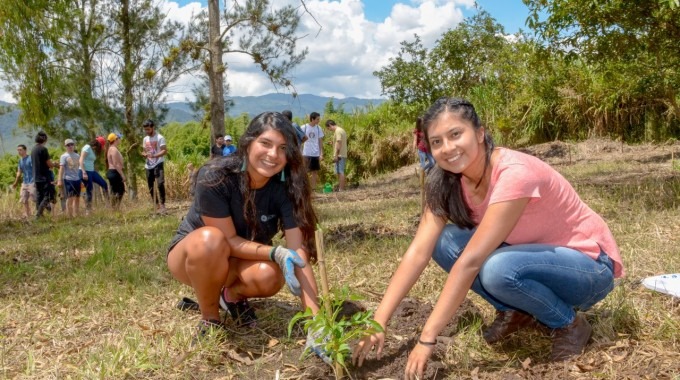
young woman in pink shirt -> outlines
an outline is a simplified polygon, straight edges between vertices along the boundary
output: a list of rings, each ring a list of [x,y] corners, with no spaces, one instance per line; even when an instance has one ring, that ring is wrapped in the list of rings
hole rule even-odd
[[[567,180],[540,159],[513,150],[495,147],[491,136],[481,125],[473,105],[462,99],[442,98],[437,100],[424,116],[426,140],[437,164],[428,175],[426,208],[415,236],[392,279],[374,317],[384,328],[395,309],[418,279],[432,257],[449,274],[441,294],[409,358],[405,372],[406,379],[422,378],[428,360],[433,350],[437,336],[454,315],[470,288],[496,308],[496,319],[483,333],[484,340],[492,344],[523,328],[545,326],[553,330],[552,360],[561,361],[582,353],[593,329],[578,310],[586,310],[605,297],[614,287],[614,278],[624,275],[618,246],[604,220],[582,201]],[[380,357],[384,343],[384,332],[364,338],[354,350],[353,361],[359,365],[374,347]]]

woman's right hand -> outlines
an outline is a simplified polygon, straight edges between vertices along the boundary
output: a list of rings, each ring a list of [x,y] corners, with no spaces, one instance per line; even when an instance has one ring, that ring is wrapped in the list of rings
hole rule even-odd
[[[354,350],[352,357],[352,361],[353,365],[359,367],[363,364],[364,360],[368,355],[371,351],[376,350],[376,357],[380,360],[385,340],[385,332],[379,332],[363,338],[357,344]],[[384,325],[383,328],[384,331]]]

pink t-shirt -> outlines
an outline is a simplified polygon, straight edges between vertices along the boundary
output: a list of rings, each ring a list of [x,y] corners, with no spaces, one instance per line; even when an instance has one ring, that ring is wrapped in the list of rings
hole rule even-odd
[[[614,263],[614,277],[622,277],[624,273],[622,262],[618,247],[612,234],[604,220],[584,203],[568,181],[546,163],[535,157],[505,148],[499,148],[500,152],[499,159],[492,171],[489,188],[483,203],[476,205],[472,204],[464,190],[464,195],[473,212],[473,220],[479,224],[489,204],[524,198],[531,198],[519,220],[504,242],[511,244],[547,244],[572,248],[581,252],[594,259],[598,257],[602,249]]]

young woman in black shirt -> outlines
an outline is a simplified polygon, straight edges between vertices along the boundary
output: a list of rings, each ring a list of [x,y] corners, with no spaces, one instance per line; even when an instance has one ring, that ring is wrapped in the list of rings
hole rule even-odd
[[[314,236],[317,217],[311,205],[311,192],[297,138],[290,122],[281,113],[267,112],[254,117],[240,140],[236,155],[211,160],[198,171],[193,205],[180,225],[168,251],[167,263],[170,271],[175,278],[193,288],[196,294],[202,318],[199,330],[221,326],[219,307],[226,309],[239,326],[253,326],[257,319],[246,298],[274,296],[286,283],[293,294],[300,297],[303,308],[310,307],[315,313],[318,309],[316,284],[311,265],[316,259]],[[283,231],[286,246],[273,246],[272,239],[279,231]]]

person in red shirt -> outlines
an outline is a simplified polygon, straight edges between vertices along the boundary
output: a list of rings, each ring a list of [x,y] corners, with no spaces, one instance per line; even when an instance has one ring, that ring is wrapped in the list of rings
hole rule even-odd
[[[430,153],[428,146],[425,140],[425,135],[423,130],[422,121],[422,117],[418,117],[416,121],[416,126],[413,132],[414,137],[413,142],[413,148],[418,154],[421,168],[426,171],[433,167],[435,163],[434,159]]]

